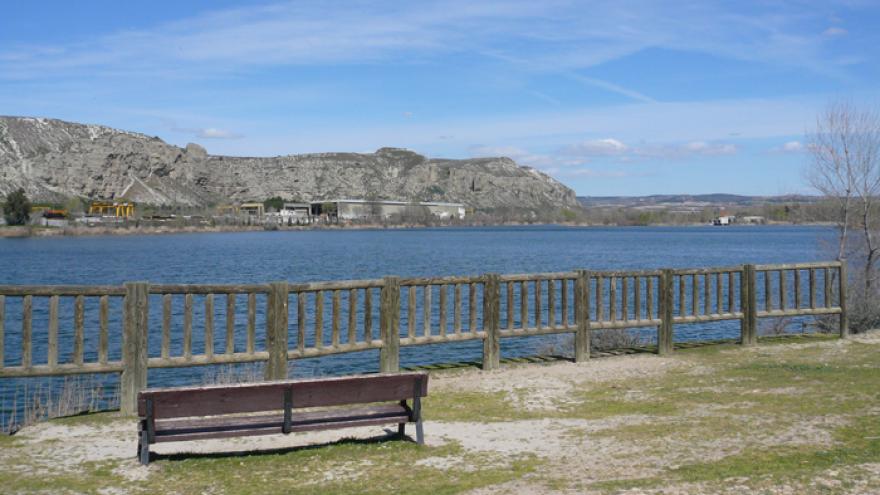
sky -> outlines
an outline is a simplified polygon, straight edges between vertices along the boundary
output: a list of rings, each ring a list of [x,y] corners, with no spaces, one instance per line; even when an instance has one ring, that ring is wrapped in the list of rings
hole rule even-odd
[[[214,155],[265,156],[334,151],[371,152],[384,146],[403,147],[431,157],[458,158],[504,156],[546,172],[584,196],[725,193],[764,195],[810,193],[802,172],[809,161],[805,138],[828,103],[842,98],[867,107],[880,103],[880,1],[738,1],[439,1],[435,2],[309,1],[151,0],[34,1],[5,3],[0,21],[0,115],[37,116],[104,125],[156,136],[176,145],[198,142]]]

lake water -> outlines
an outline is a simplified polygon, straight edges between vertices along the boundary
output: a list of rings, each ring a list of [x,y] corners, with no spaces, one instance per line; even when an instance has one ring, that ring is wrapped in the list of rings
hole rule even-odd
[[[161,235],[0,239],[0,284],[120,284],[127,281],[144,280],[156,283],[260,283],[277,280],[296,282],[348,279],[378,278],[387,275],[426,276],[563,271],[578,269],[634,269],[727,266],[748,263],[802,262],[832,259],[828,249],[836,234],[832,228],[815,226],[572,228],[551,226],[523,227],[455,228],[389,230],[333,230]],[[292,364],[296,376],[376,371],[378,365],[377,350],[362,353],[304,360]],[[481,359],[480,341],[411,347],[401,349],[402,366]],[[738,321],[677,327],[675,340],[738,337]],[[204,380],[205,368],[150,370],[150,386],[192,383]],[[18,364],[20,320],[12,298],[7,298],[5,349],[7,365]],[[533,355],[557,337],[504,339],[501,356]],[[0,408],[10,408],[11,397],[29,380],[0,380]],[[35,304],[34,334],[38,336],[38,320],[46,311]],[[107,386],[114,386],[116,377],[107,377]],[[92,336],[86,335],[87,359]],[[47,378],[30,382],[58,383]],[[87,319],[87,332],[94,332]],[[61,314],[69,308],[62,303]]]

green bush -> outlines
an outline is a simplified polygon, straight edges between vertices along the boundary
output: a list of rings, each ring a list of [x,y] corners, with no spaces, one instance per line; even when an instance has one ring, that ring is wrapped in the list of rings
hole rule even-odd
[[[21,188],[9,194],[3,207],[3,211],[5,220],[8,225],[24,225],[28,223],[30,216],[31,203]]]
[[[273,208],[276,212],[281,210],[285,202],[283,198],[279,196],[275,196],[264,201],[263,203],[266,210]]]

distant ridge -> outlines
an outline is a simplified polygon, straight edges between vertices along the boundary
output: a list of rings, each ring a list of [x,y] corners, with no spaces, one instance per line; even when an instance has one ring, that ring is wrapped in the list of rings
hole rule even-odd
[[[236,201],[263,200],[275,196],[303,200],[317,200],[335,198],[460,202],[477,209],[542,209],[577,208],[579,204],[572,190],[544,173],[531,168],[519,166],[509,158],[479,158],[462,160],[430,159],[408,150],[397,148],[382,148],[374,153],[324,153],[258,158],[209,155],[200,145],[190,144],[183,148],[168,144],[158,138],[96,125],[87,125],[46,118],[0,117],[0,198],[21,186],[34,201],[62,201],[73,196],[104,199],[123,198],[146,204],[206,206]]]
[[[802,195],[755,196],[720,193],[711,193],[709,194],[687,195],[659,195],[637,196],[579,196],[578,200],[584,207],[598,207],[602,206],[615,207],[660,206],[664,205],[673,206],[747,206],[767,204],[792,203],[816,203],[822,198],[818,196]]]

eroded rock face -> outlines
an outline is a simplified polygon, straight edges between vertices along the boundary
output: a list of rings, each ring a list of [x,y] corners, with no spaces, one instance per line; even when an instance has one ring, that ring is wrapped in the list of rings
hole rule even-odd
[[[85,125],[50,119],[0,117],[0,197],[21,186],[35,201],[54,201],[73,196],[96,198],[126,198],[137,202],[161,205],[208,205],[233,201],[260,200],[274,196],[311,200],[342,198],[364,198],[461,202],[478,209],[505,207],[522,208],[576,208],[578,204],[573,191],[550,177],[534,169],[519,166],[508,158],[486,158],[462,160],[429,159],[405,149],[383,148],[372,154],[328,153],[259,158],[218,156],[210,155],[198,144],[190,144],[183,148],[167,144],[159,138],[93,125]]]

